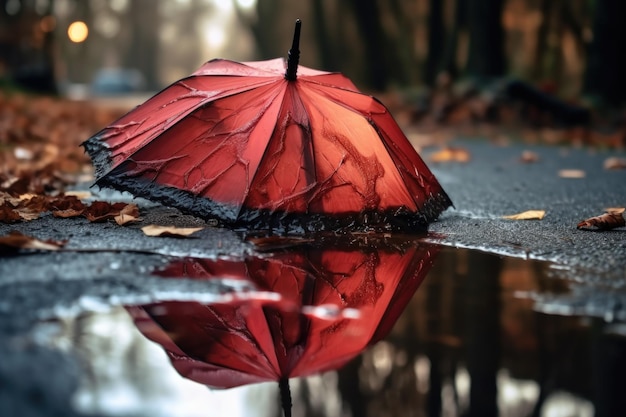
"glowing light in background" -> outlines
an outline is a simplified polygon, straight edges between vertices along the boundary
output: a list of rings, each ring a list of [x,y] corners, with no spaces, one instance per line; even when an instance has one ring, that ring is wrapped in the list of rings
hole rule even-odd
[[[256,6],[257,1],[255,0],[236,0],[237,6],[242,9],[249,10]]]
[[[205,38],[208,45],[212,48],[219,49],[223,47],[226,41],[226,37],[223,27],[211,26],[205,32]]]
[[[213,0],[212,2],[215,7],[222,13],[230,13],[233,9],[232,5],[233,6],[232,2],[228,1],[218,0]]]
[[[87,25],[81,21],[75,21],[69,25],[67,33],[70,40],[75,43],[79,43],[83,42],[87,39],[89,32]]]

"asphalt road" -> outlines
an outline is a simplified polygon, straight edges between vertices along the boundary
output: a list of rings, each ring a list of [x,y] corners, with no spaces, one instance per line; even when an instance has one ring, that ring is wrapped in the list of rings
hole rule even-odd
[[[468,163],[429,164],[455,204],[431,228],[426,240],[448,246],[469,248],[503,255],[548,260],[560,266],[556,270],[572,282],[573,291],[564,298],[538,301],[538,308],[547,309],[556,302],[576,307],[579,313],[626,321],[626,228],[600,232],[577,230],[576,224],[583,219],[601,214],[604,207],[626,207],[626,171],[608,171],[603,168],[603,161],[610,156],[624,156],[623,153],[584,149],[513,145],[502,147],[482,142],[464,142],[472,157]],[[192,239],[148,238],[140,230],[140,225],[153,224],[185,226],[204,226],[204,221],[140,199],[143,223],[122,228],[110,223],[90,223],[84,219],[58,219],[48,215],[31,222],[0,226],[0,236],[15,230],[44,239],[68,240],[66,251],[29,253],[0,257],[0,415],[71,415],[67,397],[79,377],[78,365],[69,357],[55,350],[44,348],[28,337],[34,325],[53,317],[72,315],[106,306],[168,298],[172,294],[194,294],[194,282],[149,279],[149,271],[164,265],[169,256],[215,257],[224,255],[239,256],[255,249],[232,230],[207,227]],[[541,220],[512,221],[501,217],[531,209],[546,210],[546,216]],[[218,283],[209,291],[203,286],[203,292],[209,299],[237,289],[235,283]],[[576,179],[560,178],[558,172],[563,169],[577,169],[585,172],[585,177]],[[529,164],[520,162],[521,153],[527,148],[539,154],[539,161]],[[131,196],[105,192],[95,197],[102,199],[130,200]],[[422,154],[427,158],[430,150]]]

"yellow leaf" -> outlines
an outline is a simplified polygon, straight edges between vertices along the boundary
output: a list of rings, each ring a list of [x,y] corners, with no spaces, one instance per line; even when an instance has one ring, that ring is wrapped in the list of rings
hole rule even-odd
[[[192,234],[203,229],[203,227],[189,228],[181,228],[173,226],[148,225],[141,228],[145,235],[153,237],[188,237]]]
[[[559,170],[558,175],[558,176],[562,178],[566,178],[577,179],[584,178],[586,175],[585,171],[577,169],[562,169],[564,170]]]
[[[545,215],[545,210],[529,210],[517,214],[511,215],[503,216],[503,218],[513,220],[542,220]]]
[[[434,163],[449,162],[459,162],[464,163],[468,162],[471,158],[470,154],[467,150],[463,148],[453,147],[447,147],[436,152],[430,156],[430,160]]]
[[[65,191],[64,194],[66,196],[73,196],[79,199],[79,200],[83,200],[88,199],[92,197],[92,193],[88,191],[84,191],[74,190],[72,191]]]

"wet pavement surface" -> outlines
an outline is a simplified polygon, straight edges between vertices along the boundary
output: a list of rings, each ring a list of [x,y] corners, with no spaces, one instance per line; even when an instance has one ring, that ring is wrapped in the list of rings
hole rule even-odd
[[[473,156],[469,163],[429,164],[456,206],[431,226],[429,234],[411,245],[429,245],[438,253],[431,270],[386,338],[334,374],[294,382],[294,414],[315,406],[316,397],[334,399],[335,410],[320,411],[320,415],[337,415],[337,404],[350,405],[354,416],[367,396],[370,415],[380,415],[376,410],[397,410],[388,415],[435,415],[439,411],[457,415],[468,410],[468,403],[487,407],[482,415],[493,415],[494,403],[502,415],[528,415],[550,401],[579,410],[572,415],[610,415],[622,405],[613,390],[626,387],[618,372],[626,361],[624,345],[626,314],[626,228],[602,232],[576,230],[578,221],[601,214],[605,208],[626,206],[626,172],[603,170],[603,160],[617,153],[596,150],[514,145],[503,147],[481,142],[463,142]],[[175,375],[161,349],[146,341],[123,307],[149,305],[174,300],[213,305],[255,288],[254,282],[221,278],[208,281],[187,278],[171,280],[155,277],[151,272],[165,268],[175,259],[240,259],[259,254],[255,247],[231,230],[207,227],[189,239],[145,237],[141,225],[206,226],[202,220],[139,199],[142,223],[123,227],[110,223],[90,223],[84,219],[57,219],[49,215],[31,222],[0,226],[1,236],[14,229],[36,237],[69,241],[63,251],[2,256],[0,266],[0,416],[138,415],[205,415],[211,404],[255,403],[277,396],[274,383],[265,388],[246,387],[235,400],[228,391],[210,394],[198,408],[174,412],[158,400],[167,390],[173,402],[185,402],[189,392],[198,393],[198,384],[182,389],[148,382],[159,372]],[[406,387],[395,391],[410,398],[389,403],[390,388],[408,379],[422,391],[413,399]],[[512,221],[501,217],[532,209],[547,210],[544,220]],[[584,179],[559,178],[558,171],[566,168],[585,171]],[[526,148],[539,154],[539,161],[529,165],[518,160]],[[98,349],[86,350],[82,334],[98,336]],[[132,197],[103,191],[96,199],[128,200]],[[468,379],[486,389],[476,398],[467,388]],[[121,373],[108,375],[104,385],[100,361]],[[272,399],[262,415],[277,415]],[[581,369],[571,369],[571,363],[581,363]]]

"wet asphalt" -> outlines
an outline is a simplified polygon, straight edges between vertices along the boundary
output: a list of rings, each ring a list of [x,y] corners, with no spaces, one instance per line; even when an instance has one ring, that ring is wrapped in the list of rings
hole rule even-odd
[[[144,225],[206,226],[202,220],[144,200],[135,200],[141,209],[142,223],[123,227],[110,223],[90,223],[84,219],[57,219],[48,214],[35,221],[8,225],[0,224],[0,236],[14,230],[43,239],[68,240],[64,250],[56,252],[27,252],[0,257],[0,416],[74,416],[69,398],[80,377],[80,367],[76,359],[37,341],[32,330],[49,320],[139,300],[144,301],[165,299],[172,294],[190,294],[197,290],[192,281],[151,279],[150,271],[165,265],[172,256],[214,257],[241,256],[256,249],[238,233],[226,229],[207,227],[189,239],[146,237],[139,228]],[[472,159],[466,163],[429,164],[456,206],[441,216],[423,239],[441,245],[469,248],[502,255],[545,260],[555,263],[557,272],[572,282],[572,294],[537,305],[567,304],[580,314],[598,316],[611,320],[626,321],[626,228],[600,232],[577,230],[576,225],[585,218],[602,214],[605,207],[626,207],[626,170],[605,171],[602,163],[610,156],[626,157],[624,152],[521,145],[497,146],[484,141],[459,143],[469,151]],[[532,209],[547,211],[543,220],[512,221],[501,217]],[[202,290],[208,298],[236,290],[235,284],[224,282]],[[133,196],[94,190],[96,199],[131,201]],[[561,169],[584,170],[584,178],[561,178],[558,174]],[[530,164],[519,161],[523,150],[533,150],[540,159]],[[421,155],[426,159],[433,150],[426,149]]]

